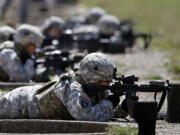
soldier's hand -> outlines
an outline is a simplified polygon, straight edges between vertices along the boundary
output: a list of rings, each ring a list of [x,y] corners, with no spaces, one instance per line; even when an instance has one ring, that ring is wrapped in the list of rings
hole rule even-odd
[[[120,118],[125,118],[129,115],[128,110],[127,101],[128,100],[124,99],[121,104],[121,106],[118,106],[115,111],[115,117]]]
[[[128,113],[128,112],[127,99],[124,99],[121,104],[122,109],[127,113]]]

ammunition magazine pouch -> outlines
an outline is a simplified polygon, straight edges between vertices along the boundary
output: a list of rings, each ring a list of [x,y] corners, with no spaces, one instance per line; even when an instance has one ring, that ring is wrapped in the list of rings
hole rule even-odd
[[[54,92],[54,90],[59,81],[53,81],[49,83],[43,87],[38,90],[37,91],[36,93],[37,103],[41,113],[44,117],[44,118],[48,118],[59,119],[72,120],[73,118],[69,113],[63,104],[60,100],[56,95]]]

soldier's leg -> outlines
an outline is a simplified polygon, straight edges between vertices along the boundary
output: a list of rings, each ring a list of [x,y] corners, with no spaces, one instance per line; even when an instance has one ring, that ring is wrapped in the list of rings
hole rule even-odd
[[[40,113],[38,108],[36,104],[35,91],[41,87],[43,87],[40,85],[37,85],[33,86],[27,86],[19,87],[9,92],[4,94],[0,94],[0,119],[10,119],[19,118],[17,119],[24,118],[38,118],[40,117]]]
[[[7,118],[11,118],[12,113],[11,112],[12,109],[11,106],[12,108],[10,100],[7,98],[6,94],[0,94],[0,109],[1,107],[0,112],[0,119]]]
[[[4,17],[6,12],[8,8],[12,2],[12,0],[2,0],[1,8],[0,19],[3,20],[4,20]]]
[[[21,0],[19,6],[19,14],[18,12],[19,16],[19,20],[21,23],[25,23],[27,20],[28,10],[29,4],[31,0]]]

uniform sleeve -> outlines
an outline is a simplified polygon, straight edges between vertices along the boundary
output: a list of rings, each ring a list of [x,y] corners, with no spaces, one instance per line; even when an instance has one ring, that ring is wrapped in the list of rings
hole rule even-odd
[[[81,97],[84,93],[79,83],[79,86],[78,83],[75,83],[71,85],[70,88],[65,86],[64,89],[65,91],[66,89],[65,93],[60,93],[66,96],[64,97],[62,97],[62,99],[68,111],[74,118],[78,120],[91,121],[107,121],[113,117],[114,116],[114,112],[112,103],[108,100],[103,99],[97,104],[93,106],[91,105],[91,101],[87,99],[87,100]]]
[[[35,71],[34,64],[35,64],[33,60],[31,59],[27,59],[25,64],[24,67],[25,70],[29,78],[32,78],[33,75],[35,75]]]
[[[17,55],[13,50],[9,49],[3,49],[0,55],[0,65],[2,68],[8,75],[13,81],[20,81],[22,82],[29,81],[31,76],[28,74],[28,70],[31,70],[27,68],[26,68],[23,66],[21,64],[18,60],[18,56]]]

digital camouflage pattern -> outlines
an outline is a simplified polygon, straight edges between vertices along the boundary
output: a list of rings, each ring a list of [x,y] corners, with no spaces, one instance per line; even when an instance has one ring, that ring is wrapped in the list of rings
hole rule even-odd
[[[48,118],[65,119],[73,119],[71,115],[70,115],[65,107],[56,95],[54,91],[54,90],[59,82],[58,80],[60,79],[57,79],[49,83],[43,87],[37,90],[36,95],[38,107],[39,107],[40,111],[44,118]]]
[[[0,80],[3,81],[8,81],[25,82],[29,81],[35,74],[35,63],[28,52],[26,52],[25,47],[26,46],[30,44],[35,44],[37,47],[42,41],[42,35],[40,31],[37,27],[31,25],[25,24],[23,25],[21,25],[16,31],[14,35],[14,42],[8,41],[4,42],[1,44],[0,45],[0,72]]]
[[[24,24],[20,26],[16,31],[14,35],[14,41],[18,44],[25,46],[26,46],[32,43],[33,44],[35,44],[37,46],[41,44],[42,42],[43,35],[42,34],[38,28],[38,27],[32,25],[26,24]]]
[[[15,29],[11,28],[13,27],[5,26],[1,26],[0,29],[0,43],[3,43],[5,41],[10,40],[10,37],[11,39],[14,33],[15,33]]]
[[[84,82],[87,83],[93,83],[93,81],[111,80],[113,77],[113,72],[114,66],[108,58],[104,55],[100,53],[93,53],[88,55],[81,61],[80,65],[79,72],[73,76],[69,74],[64,74],[54,80],[43,87],[39,85],[22,87],[16,89],[10,92],[5,94],[1,94],[0,99],[0,108],[1,106],[0,114],[0,118],[46,118],[67,119],[71,119],[91,121],[107,121],[114,116],[114,111],[113,104],[108,99],[107,101],[105,92],[96,92],[96,94],[91,94],[85,90],[83,86]]]
[[[48,18],[47,18],[44,23],[42,29],[43,34],[47,35],[50,28],[51,29],[53,27],[58,28],[56,29],[62,30],[64,25],[64,20],[61,18],[56,16],[52,16]]]
[[[113,117],[114,113],[112,104],[109,100],[103,99],[96,103],[92,103],[91,99],[83,90],[81,84],[74,79],[70,77],[65,77],[51,86],[51,87],[55,87],[53,89],[49,89],[45,87],[43,87],[45,93],[46,93],[42,98],[38,98],[37,91],[42,90],[42,86],[39,85],[33,86],[20,87],[8,93],[0,95],[0,108],[1,106],[0,114],[0,118],[47,118],[48,114],[47,113],[51,113],[52,114],[51,111],[47,111],[46,113],[42,112],[42,107],[40,110],[39,108],[43,106],[47,108],[43,108],[45,110],[50,110],[51,106],[50,102],[41,102],[45,104],[45,105],[41,104],[40,106],[39,101],[40,103],[39,99],[45,98],[46,100],[47,96],[48,98],[49,92],[54,93],[55,98],[57,98],[56,103],[58,99],[64,107],[62,107],[59,111],[69,114],[58,114],[50,115],[48,116],[52,116],[49,118],[58,118],[63,119],[67,119],[67,117],[63,118],[62,116],[72,115],[71,116],[72,119],[80,120],[95,121],[106,121]],[[59,104],[54,104],[54,109],[56,108],[60,109],[57,105]],[[54,100],[54,98],[51,98],[47,100]]]
[[[76,23],[80,25],[81,24],[85,24],[86,20],[86,18],[82,15],[78,15],[80,14],[72,16],[72,18],[70,20],[71,22]]]
[[[97,34],[98,32],[98,27],[97,29],[96,25],[82,25],[78,27],[73,29],[73,34],[78,35],[79,34],[80,35],[81,33],[82,37],[85,33],[85,35],[92,34]]]
[[[62,102],[67,109],[71,116],[75,119],[79,120],[96,121],[107,121],[112,118],[114,114],[113,107],[112,103],[108,100],[104,99],[101,99],[100,102],[93,103],[92,100],[84,91],[81,84],[74,79],[63,79],[56,87],[55,92],[57,96]]]
[[[79,73],[83,81],[87,84],[92,83],[96,83],[98,81],[109,81],[113,79],[114,67],[115,67],[108,57],[106,55],[99,53],[90,53],[92,54],[88,54],[81,62],[79,68]]]
[[[87,20],[89,24],[96,24],[98,20],[101,16],[105,15],[106,13],[103,9],[98,7],[96,7],[92,8],[89,12],[88,17],[87,15]]]
[[[9,78],[10,81],[22,82],[26,82],[30,80],[35,73],[35,71],[34,64],[35,64],[33,60],[29,58],[30,59],[27,59],[24,65],[21,63],[19,58],[17,54],[13,48],[14,44],[14,42],[8,41],[0,45],[2,48],[0,50],[0,66],[1,70],[5,72]],[[0,75],[1,77],[1,72],[2,73],[1,71]],[[1,78],[0,79],[1,81]]]
[[[110,35],[114,34],[114,33],[117,29],[119,24],[120,24],[119,20],[114,16],[110,15],[104,15],[98,20],[97,25],[99,29],[99,31],[101,34]]]
[[[40,118],[41,116],[41,115],[36,103],[37,102],[35,97],[35,93],[38,88],[43,87],[40,85],[36,85],[34,86],[30,86],[20,87],[13,90],[7,93],[1,94],[0,95],[0,106],[1,110],[0,111],[0,117],[1,119],[12,118]]]

